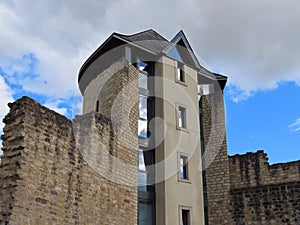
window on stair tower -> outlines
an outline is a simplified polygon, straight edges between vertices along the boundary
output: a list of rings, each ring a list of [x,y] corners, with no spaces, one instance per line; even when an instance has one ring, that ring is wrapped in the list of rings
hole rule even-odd
[[[147,124],[148,123],[147,118],[147,97],[142,95],[140,95],[139,100],[139,114],[138,129],[138,133],[139,137],[147,138]]]
[[[182,225],[190,225],[192,224],[191,219],[191,207],[181,206],[179,206],[179,213],[180,213],[179,217],[180,219],[179,224]]]
[[[184,153],[179,153],[179,180],[187,181],[189,180],[189,176],[188,161],[188,156],[183,154]]]
[[[184,106],[178,105],[177,108],[177,128],[187,128],[187,123],[186,112],[186,108]]]

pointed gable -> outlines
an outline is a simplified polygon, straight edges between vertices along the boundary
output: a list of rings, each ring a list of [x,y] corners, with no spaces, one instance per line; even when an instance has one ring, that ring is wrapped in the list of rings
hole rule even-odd
[[[163,53],[179,61],[197,68],[201,68],[201,66],[190,45],[183,31],[181,29],[175,36],[171,41],[167,47],[163,50]]]

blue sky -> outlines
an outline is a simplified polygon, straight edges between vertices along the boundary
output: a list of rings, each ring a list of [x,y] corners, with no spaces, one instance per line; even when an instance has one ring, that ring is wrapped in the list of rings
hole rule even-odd
[[[299,131],[300,123],[293,125],[299,117],[300,101],[300,87],[291,82],[282,82],[275,90],[261,91],[246,100],[236,103],[231,100],[229,94],[228,87],[226,88],[225,93],[227,127],[228,149],[230,154],[245,153],[249,151],[255,151],[261,149],[268,153],[270,163],[292,161],[300,158],[300,153],[299,149],[300,143],[300,133]]]
[[[228,75],[229,79],[225,92],[228,148],[230,154],[242,153],[262,149],[267,152],[271,163],[295,160],[300,160],[300,128],[300,107],[298,100],[300,96],[300,30],[295,28],[299,26],[300,16],[298,12],[299,4],[296,0],[279,1],[275,0],[262,1],[258,0],[249,1],[187,0],[183,9],[181,1],[157,1],[93,0],[88,2],[76,0],[63,2],[56,0],[50,1],[28,0],[2,0],[0,4],[0,42],[0,116],[1,120],[8,111],[6,104],[24,95],[32,97],[46,106],[70,118],[75,114],[80,112],[81,100],[77,85],[78,70],[88,56],[113,32],[130,34],[151,28],[156,30],[168,39],[172,38],[179,30],[183,29],[194,51],[202,63],[209,66],[213,71]],[[0,121],[0,131],[4,126]]]

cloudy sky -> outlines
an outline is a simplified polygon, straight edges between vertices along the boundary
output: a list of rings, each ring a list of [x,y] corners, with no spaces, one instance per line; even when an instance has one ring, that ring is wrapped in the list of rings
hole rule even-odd
[[[135,0],[95,0],[85,1],[77,0],[53,1],[35,0],[1,0],[0,5],[0,95],[0,119],[8,112],[7,103],[25,95],[35,98],[44,105],[72,118],[80,107],[80,96],[77,86],[77,76],[79,68],[88,56],[113,32],[129,34],[152,28],[168,39],[172,38],[179,30],[183,29],[197,55],[214,71],[228,75],[229,81],[225,93],[227,112],[228,139],[229,151],[232,154],[263,149],[268,153],[271,162],[280,162],[300,159],[300,102],[300,58],[299,3],[295,0],[254,0],[250,1],[234,0],[193,0],[181,1],[175,0],[153,1]]]

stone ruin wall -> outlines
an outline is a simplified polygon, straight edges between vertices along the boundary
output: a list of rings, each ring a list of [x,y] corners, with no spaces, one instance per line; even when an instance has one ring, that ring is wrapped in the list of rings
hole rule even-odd
[[[270,165],[266,154],[262,151],[240,155],[228,156],[226,140],[226,133],[219,132],[224,128],[225,124],[222,120],[214,118],[214,115],[220,118],[225,118],[223,99],[223,95],[218,94],[203,96],[200,104],[203,112],[204,147],[208,161],[214,156],[214,159],[205,170],[207,206],[208,206],[208,225],[300,225],[300,161]],[[213,142],[218,139],[213,136],[224,137],[222,144]],[[211,125],[214,121],[218,121],[215,126]]]
[[[11,110],[4,120],[5,124],[3,139],[3,153],[0,168],[0,220],[0,224],[84,224],[137,224],[137,188],[112,182],[95,171],[85,160],[76,146],[73,131],[72,122],[66,118],[46,108],[29,98],[24,97],[9,105]],[[102,141],[107,149],[113,144],[115,152],[120,151],[126,152],[120,156],[125,160],[138,164],[138,155],[129,150],[119,148],[117,141],[111,131],[112,127],[110,121],[100,115],[94,115],[99,130],[102,134]]]
[[[228,160],[227,145],[225,127],[225,117],[223,97],[223,92],[218,92],[213,95],[202,96],[200,104],[203,111],[203,132],[205,155],[202,164],[205,168],[204,173],[205,178],[206,194],[208,210],[208,225],[232,225],[232,218],[229,210],[230,186],[230,180]]]
[[[113,224],[117,225],[124,224],[137,224],[138,199],[137,184],[138,158],[138,143],[131,142],[126,144],[121,142],[129,139],[127,130],[122,131],[123,127],[118,125],[118,130],[124,136],[120,137],[115,134],[111,120],[103,115],[92,112],[83,116],[77,116],[73,122],[61,115],[41,105],[28,97],[24,97],[9,105],[10,111],[4,120],[5,126],[2,138],[3,144],[0,168],[0,224],[19,225],[88,224]],[[137,133],[138,105],[131,106],[129,124],[133,133]],[[134,68],[119,71],[113,79],[119,79],[125,72],[124,86],[128,78],[137,79],[137,74]],[[79,150],[74,137],[81,134],[81,143],[78,147],[89,146]],[[137,93],[127,93],[126,97],[132,99]],[[124,111],[124,107],[130,106],[122,102],[119,110]],[[130,170],[118,165],[131,165]],[[101,141],[90,139],[94,136],[98,137]],[[82,135],[86,132],[92,132],[92,134]],[[86,158],[89,154],[96,157]],[[85,145],[88,141],[92,145]]]
[[[258,225],[262,224],[271,225],[300,225],[300,161],[276,164],[270,165],[266,154],[262,151],[258,151],[257,153],[248,153],[244,155],[235,155],[229,157],[230,184],[231,188],[230,191],[231,213],[234,220],[234,224],[239,225]]]
[[[113,182],[106,178],[118,178],[137,183],[137,174],[122,170],[115,171],[107,165],[111,165],[115,156],[132,165],[138,165],[138,153],[122,145],[112,129],[112,124],[110,119],[94,113],[74,118],[80,124],[87,123],[95,129],[100,136],[102,148],[110,150],[99,161],[103,166],[101,175],[94,164],[86,161],[84,156],[85,152],[79,151],[76,146],[75,135],[81,132],[80,127],[74,127],[70,120],[42,106],[30,98],[24,97],[9,105],[10,111],[4,120],[5,124],[3,139],[3,153],[0,166],[0,224],[121,224],[137,224],[137,187],[124,185],[124,182]],[[208,203],[209,225],[257,225],[261,224],[272,225],[300,225],[300,161],[269,165],[267,155],[262,151],[227,157],[226,135],[215,160],[206,170],[206,179]],[[203,98],[202,106],[204,113],[204,135],[205,147],[209,144],[210,131],[217,135],[216,129],[223,129],[224,123],[219,124],[212,129],[210,109],[207,98]],[[219,110],[217,115],[224,115],[222,96],[218,96],[214,101]],[[130,124],[137,129],[137,118],[138,108],[132,112]],[[122,73],[134,73],[129,76],[138,77],[130,68],[118,74],[115,78],[119,79]],[[128,107],[126,102],[122,102],[120,110],[124,112],[124,107]],[[123,128],[118,123],[118,130]],[[122,140],[129,139],[124,136]],[[126,135],[126,131],[121,134]],[[90,141],[89,143],[98,144]]]

